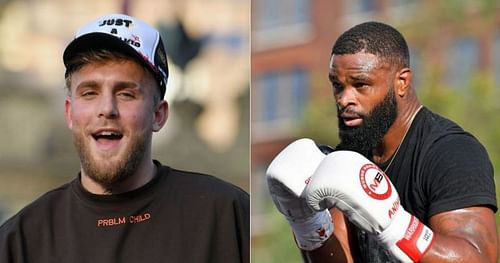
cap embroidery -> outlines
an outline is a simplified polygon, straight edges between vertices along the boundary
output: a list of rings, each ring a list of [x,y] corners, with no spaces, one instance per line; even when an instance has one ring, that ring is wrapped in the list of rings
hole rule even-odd
[[[113,25],[120,26],[124,26],[128,28],[134,22],[131,20],[124,19],[118,18],[120,19],[108,19],[101,21],[99,25],[100,27],[108,25],[109,26]]]

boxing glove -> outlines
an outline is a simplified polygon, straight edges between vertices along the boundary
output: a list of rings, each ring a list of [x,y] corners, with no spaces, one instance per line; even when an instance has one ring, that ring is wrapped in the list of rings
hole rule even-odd
[[[389,179],[380,168],[360,154],[350,151],[336,151],[326,156],[319,165],[305,190],[306,202],[314,209],[320,211],[330,208],[336,207],[346,215],[350,221],[362,229],[376,235],[379,240],[395,257],[403,262],[418,262],[431,245],[434,235],[432,230],[419,221],[416,217],[408,213],[401,205],[397,191]]]
[[[311,139],[300,139],[293,142],[284,149],[273,159],[266,172],[266,177],[270,194],[274,203],[277,208],[285,217],[291,226],[298,245],[301,249],[308,250],[312,250],[321,246],[333,232],[333,225],[329,211],[324,209],[318,212],[311,209],[306,203],[303,192],[310,178],[325,155],[316,145]]]

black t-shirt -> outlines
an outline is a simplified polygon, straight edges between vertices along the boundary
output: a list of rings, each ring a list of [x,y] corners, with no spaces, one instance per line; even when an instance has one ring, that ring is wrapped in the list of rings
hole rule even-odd
[[[92,194],[84,190],[78,178],[63,186],[47,193],[26,207],[0,227],[0,262],[4,263],[87,262],[221,262],[249,262],[249,195],[237,187],[211,176],[177,170],[155,163],[159,169],[154,179],[142,187],[127,193],[106,196]]]
[[[402,206],[409,212],[428,225],[430,217],[442,212],[473,206],[489,206],[495,213],[497,210],[493,168],[485,149],[478,140],[451,121],[436,114],[424,107],[417,114],[398,152],[394,157],[393,163],[389,166],[386,173],[396,188],[400,197]],[[381,248],[374,236],[362,231],[351,225],[358,239],[359,249],[359,257],[356,262],[386,263],[399,261],[392,258],[388,252]],[[381,170],[385,170],[389,164],[389,162],[380,165]]]

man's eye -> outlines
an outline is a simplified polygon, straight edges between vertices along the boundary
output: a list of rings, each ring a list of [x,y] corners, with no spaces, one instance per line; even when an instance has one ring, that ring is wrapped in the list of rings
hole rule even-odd
[[[365,83],[361,82],[357,82],[353,84],[353,87],[357,89],[366,87],[368,85]]]
[[[338,92],[342,90],[343,88],[343,87],[340,83],[336,82],[332,83],[332,86],[335,92]]]
[[[83,97],[88,97],[93,96],[97,94],[95,91],[84,91],[86,92],[82,92],[81,95]]]
[[[118,96],[126,98],[134,98],[134,94],[133,94],[129,92],[122,92],[118,93]]]

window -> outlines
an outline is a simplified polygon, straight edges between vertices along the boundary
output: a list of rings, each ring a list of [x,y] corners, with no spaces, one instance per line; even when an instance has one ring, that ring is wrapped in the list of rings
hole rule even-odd
[[[259,50],[280,47],[286,45],[292,45],[306,42],[311,38],[312,32],[311,10],[313,1],[307,0],[274,0],[270,1],[264,0],[256,0],[252,2],[252,49]]]
[[[275,133],[288,133],[302,120],[306,100],[308,95],[309,77],[307,71],[301,68],[296,67],[288,70],[268,72],[256,77],[252,87],[252,119],[254,131],[258,134],[260,133],[265,136]]]
[[[255,30],[260,30],[281,27],[304,23],[309,23],[311,16],[310,12],[311,4],[309,0],[295,0],[291,1],[287,0],[275,0],[271,1],[263,0],[257,0],[252,2],[253,6],[252,17],[253,26]]]
[[[494,56],[493,63],[494,63],[493,67],[496,86],[500,86],[500,30],[497,31],[493,46],[494,53],[493,56]]]
[[[410,63],[410,68],[412,71],[413,81],[412,83],[414,88],[418,89],[423,83],[424,74],[422,64],[420,50],[416,49],[418,48],[409,47]]]
[[[448,84],[453,88],[463,88],[470,83],[471,76],[477,67],[478,62],[477,58],[479,53],[478,44],[476,40],[471,38],[462,38],[456,40],[452,45],[449,50],[447,54],[447,69],[445,78]]]
[[[376,6],[374,5],[376,4],[374,0],[350,0],[348,1],[344,1],[347,14],[360,13],[375,11]]]

